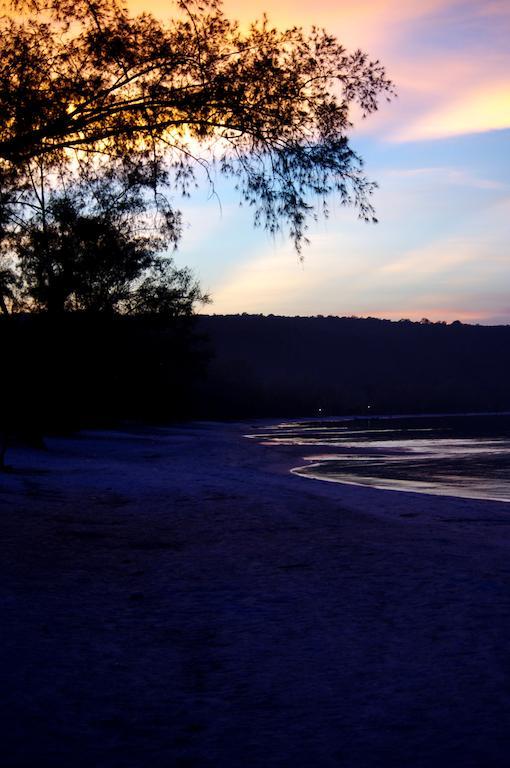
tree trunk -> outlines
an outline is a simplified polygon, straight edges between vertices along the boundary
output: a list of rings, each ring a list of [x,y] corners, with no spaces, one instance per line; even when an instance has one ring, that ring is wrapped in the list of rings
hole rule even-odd
[[[0,471],[5,470],[5,455],[8,445],[8,435],[7,430],[0,430]]]

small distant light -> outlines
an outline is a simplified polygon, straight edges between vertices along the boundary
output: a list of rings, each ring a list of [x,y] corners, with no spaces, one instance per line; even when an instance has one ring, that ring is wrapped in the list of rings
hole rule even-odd
[[[367,408],[369,411],[371,409],[371,405],[368,405]]]
[[[322,413],[322,408],[319,408],[318,411],[320,413]]]

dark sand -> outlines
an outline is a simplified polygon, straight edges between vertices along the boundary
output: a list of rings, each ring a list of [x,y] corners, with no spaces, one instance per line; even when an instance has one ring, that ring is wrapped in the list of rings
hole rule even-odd
[[[510,763],[510,506],[502,503],[438,497],[337,485],[288,475],[288,469],[301,463],[299,449],[267,448],[240,437],[248,426],[199,425],[144,434],[97,433],[70,440],[48,440],[48,452],[13,451],[8,458],[19,470],[0,479],[2,534],[0,601],[2,613],[1,768],[171,768],[179,766],[253,768],[269,766],[374,768],[389,767],[506,768]]]

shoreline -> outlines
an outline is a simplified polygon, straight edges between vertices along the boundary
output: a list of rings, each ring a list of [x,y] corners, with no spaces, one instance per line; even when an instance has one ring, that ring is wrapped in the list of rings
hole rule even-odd
[[[398,487],[398,481],[381,477],[366,476],[364,482],[352,473],[333,477],[308,471],[321,465],[312,463],[291,469],[291,473],[303,478],[364,488],[370,488],[382,491],[392,491],[400,493],[408,493],[443,497],[448,498],[495,502],[506,504],[510,504],[510,499],[478,494],[467,491],[463,492],[461,488],[454,489],[449,492],[437,485],[433,488],[420,488],[420,481],[400,481],[402,487]],[[424,481],[421,485],[425,486]]]
[[[261,445],[277,448],[287,447],[296,450],[296,461],[288,471],[292,474],[302,478],[372,489],[462,499],[510,503],[510,486],[503,481],[497,482],[495,476],[462,474],[426,479],[426,469],[448,457],[441,448],[444,438],[400,439],[398,447],[388,448],[385,442],[377,439],[381,432],[374,428],[374,439],[367,442],[358,439],[359,432],[347,432],[347,437],[337,442],[329,436],[327,428],[319,427],[321,437],[315,437],[318,431],[313,426],[315,419],[304,419],[261,426],[255,434],[247,434],[243,437],[257,440]],[[359,459],[378,460],[388,467],[388,460],[414,463],[423,456],[421,477],[397,477],[385,476],[384,472],[373,474],[357,471],[351,464],[359,464]],[[489,439],[491,450],[481,448],[488,438],[468,438],[477,448],[481,456],[494,452],[493,443],[500,439]],[[318,423],[340,424],[359,420],[355,418],[318,420]],[[408,420],[420,417],[414,416],[391,416],[389,420]],[[462,438],[446,436],[443,443],[462,442]],[[510,453],[508,446],[502,450],[503,462],[507,464]],[[476,450],[470,444],[468,454],[459,458],[472,457]],[[510,415],[503,413],[477,414],[481,417]],[[333,472],[323,471],[333,463],[340,465]],[[422,419],[435,419],[435,414],[425,414]],[[461,418],[471,417],[476,414],[456,414]],[[384,421],[387,417],[376,417],[375,420]],[[312,438],[307,437],[308,430],[314,434]],[[341,468],[346,461],[349,468]],[[432,448],[428,446],[427,442],[432,442]]]
[[[510,739],[510,695],[504,682],[510,658],[507,640],[510,630],[510,523],[505,504],[307,481],[289,472],[300,449],[262,446],[242,436],[255,422],[233,424],[203,423],[148,430],[88,432],[72,438],[49,438],[46,452],[14,448],[10,460],[17,472],[0,477],[0,507],[3,525],[0,566],[0,620],[6,629],[2,643],[4,761],[9,767],[96,768],[192,766],[222,768],[281,766],[363,768],[393,767],[506,768]]]

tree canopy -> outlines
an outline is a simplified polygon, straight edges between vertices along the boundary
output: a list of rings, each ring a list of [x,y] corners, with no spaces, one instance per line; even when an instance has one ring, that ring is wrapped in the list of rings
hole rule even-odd
[[[382,66],[360,51],[349,54],[335,38],[317,27],[307,32],[297,27],[284,31],[272,28],[265,16],[245,31],[225,16],[218,0],[178,2],[173,18],[164,22],[146,13],[134,17],[116,0],[18,0],[1,21],[0,50],[0,169],[5,181],[13,174],[20,176],[35,159],[48,169],[64,162],[84,166],[105,161],[146,167],[154,187],[163,182],[186,195],[200,167],[211,177],[212,165],[235,180],[242,199],[254,207],[255,221],[273,232],[285,226],[299,249],[318,197],[324,203],[335,193],[341,204],[354,204],[362,218],[373,219],[370,195],[374,186],[364,175],[361,158],[349,147],[348,134],[354,104],[363,116],[375,111],[380,97],[390,97],[394,90]]]
[[[0,464],[6,434],[23,419],[33,433],[35,424],[81,422],[84,416],[139,415],[149,407],[159,416],[183,411],[194,394],[190,385],[205,355],[189,341],[189,318],[196,303],[207,300],[188,269],[177,269],[166,251],[180,239],[181,223],[176,197],[187,194],[203,173],[213,192],[215,173],[232,179],[242,200],[253,208],[255,223],[273,232],[284,229],[300,252],[308,223],[322,204],[325,215],[329,199],[356,207],[361,219],[374,219],[370,196],[375,186],[365,175],[361,159],[348,143],[353,110],[362,117],[376,111],[379,99],[392,97],[393,87],[382,66],[359,50],[349,54],[335,38],[319,28],[278,30],[264,17],[245,30],[224,15],[220,0],[177,0],[172,18],[164,22],[147,13],[132,16],[119,0],[5,0],[10,4],[0,23],[0,315],[18,308],[43,311],[29,317],[1,318],[3,369],[16,374],[4,378],[6,408],[0,415]],[[44,371],[43,384],[33,389],[33,369]],[[165,322],[153,322],[155,313],[164,316]]]
[[[164,252],[170,241],[176,237],[177,223],[169,211],[165,217],[148,211],[142,188],[132,185],[126,188],[119,187],[118,179],[108,177],[70,189],[53,193],[47,202],[20,226],[12,238],[11,247],[19,261],[18,295],[24,296],[28,305],[56,314],[71,310],[93,313],[160,314],[170,317],[190,314],[195,303],[209,301],[188,269],[178,269]],[[4,296],[13,299],[7,292],[12,284],[7,271],[4,277]],[[2,276],[0,271],[0,294]]]

